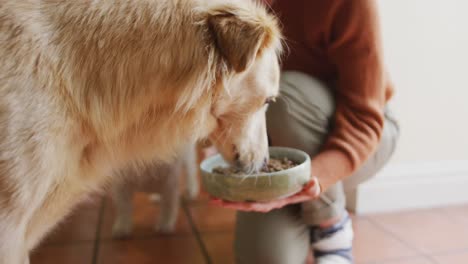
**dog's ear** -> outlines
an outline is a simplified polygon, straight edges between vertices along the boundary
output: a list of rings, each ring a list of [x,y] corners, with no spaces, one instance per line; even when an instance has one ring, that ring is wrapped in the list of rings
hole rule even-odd
[[[231,12],[227,9],[223,10],[218,10],[210,15],[208,21],[210,29],[215,39],[217,47],[226,62],[227,66],[237,72],[243,72],[251,65],[262,50],[270,45],[275,37],[279,37],[279,31],[275,22],[265,14],[264,17],[256,17],[249,14],[240,14],[237,12]]]

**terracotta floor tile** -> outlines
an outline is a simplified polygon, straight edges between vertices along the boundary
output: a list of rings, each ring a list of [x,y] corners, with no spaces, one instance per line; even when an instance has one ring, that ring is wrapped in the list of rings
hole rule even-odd
[[[51,246],[44,246],[39,248],[33,252],[30,259],[32,264],[92,264],[93,248],[93,243],[87,243],[79,244],[74,244]]]
[[[434,264],[433,262],[426,257],[417,257],[413,258],[406,258],[398,260],[390,261],[386,261],[382,263],[383,264]],[[451,263],[447,262],[443,264],[453,264],[455,263]],[[379,262],[374,263],[376,264],[382,264],[380,262]]]
[[[468,205],[464,204],[466,205],[461,205],[445,207],[433,210],[438,211],[442,214],[445,215],[451,219],[455,221],[461,222],[466,224],[467,222],[468,224]]]
[[[97,224],[98,223],[101,200],[94,200],[80,205],[61,223],[49,234],[41,244],[45,245],[56,244],[60,244],[74,242],[95,241]]]
[[[353,224],[355,236],[353,248],[353,253],[357,263],[379,263],[384,260],[395,259],[417,256],[419,253],[409,248],[395,238],[373,224],[364,217],[353,217]]]
[[[201,251],[200,247],[194,237],[173,237],[145,239],[107,242],[101,243],[98,260],[97,264],[152,264],[156,263],[171,264],[202,264],[206,263]]]
[[[184,201],[187,205],[192,206],[205,206],[208,204],[209,200],[209,194],[208,194],[202,190],[200,190],[200,192],[198,196],[194,199],[190,200],[184,199]]]
[[[234,264],[234,255],[233,246],[234,236],[233,232],[224,232],[220,233],[208,233],[202,234],[202,239],[207,249],[209,255],[213,264]]]
[[[159,206],[157,202],[150,201],[148,195],[143,193],[137,193],[134,198],[133,225],[133,233],[132,237],[136,238],[141,237],[146,237],[159,236],[154,230],[155,226],[157,222],[160,210]],[[101,239],[110,239],[111,237],[112,227],[115,215],[112,201],[107,198],[101,232]],[[176,226],[176,229],[173,235],[186,235],[191,233],[191,227],[181,206]]]
[[[458,222],[448,218],[445,214],[441,214],[438,210],[421,210],[397,213],[381,214],[368,216],[374,221],[397,236],[408,244],[427,254],[433,254],[468,248],[468,231],[466,223]]]
[[[450,255],[435,256],[431,257],[439,264],[467,264],[468,262],[468,252],[459,252],[461,253],[448,254]]]
[[[227,231],[234,230],[235,222],[236,210],[222,208],[209,205],[205,205],[195,206],[189,206],[192,218],[196,226],[200,232],[223,231]]]
[[[361,263],[377,262],[390,259],[395,259],[409,257],[418,255],[418,253],[409,249],[403,244],[396,239],[390,236],[365,219],[358,217],[353,217],[354,227],[356,236],[355,239],[354,254],[357,262]],[[233,263],[233,242],[234,236],[233,232],[225,232],[221,233],[202,233],[202,238],[205,244],[209,254],[214,264]],[[374,241],[379,241],[378,245]]]

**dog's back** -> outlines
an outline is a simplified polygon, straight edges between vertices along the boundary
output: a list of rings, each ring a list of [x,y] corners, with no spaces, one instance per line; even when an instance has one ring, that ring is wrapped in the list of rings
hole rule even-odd
[[[277,63],[273,45],[279,41],[277,26],[264,10],[248,1],[200,0],[147,0],[143,1],[121,0],[72,1],[60,0],[0,0],[0,241],[11,241],[0,245],[0,263],[13,263],[26,262],[28,253],[52,226],[63,218],[71,208],[91,190],[96,190],[108,181],[112,170],[134,163],[151,160],[169,160],[178,147],[204,137],[213,132],[228,105],[232,111],[255,108],[256,112],[263,111],[264,96],[275,96],[276,81],[269,83],[270,78],[256,78],[256,72],[242,73],[255,62],[261,63],[251,69],[274,76],[278,74],[271,65]],[[225,86],[233,79],[238,87],[261,83],[253,93],[255,102],[244,100],[233,104]],[[252,157],[253,147],[240,139],[225,136],[228,140],[226,146],[245,143],[241,157]],[[257,167],[267,153],[266,144],[253,162]],[[270,64],[264,59],[256,59],[267,49]],[[237,128],[260,127],[245,123],[238,123]],[[238,93],[245,90],[238,88],[228,91]],[[236,121],[236,115],[225,115]],[[220,98],[224,98],[225,105],[220,105]],[[253,111],[245,115],[253,116]]]
[[[173,24],[174,19],[186,18],[190,11],[186,9],[175,10],[176,1],[149,1],[136,4],[132,1],[76,1],[0,0],[0,240],[8,243],[0,243],[0,263],[17,263],[18,259],[26,258],[28,251],[36,245],[45,232],[64,216],[88,191],[96,189],[106,181],[108,172],[119,164],[141,158],[145,159],[152,158],[167,159],[177,144],[191,139],[191,135],[176,128],[174,122],[169,119],[175,104],[186,105],[178,100],[181,91],[163,92],[164,87],[149,85],[161,82],[155,78],[165,79],[169,84],[171,77],[177,84],[177,75],[182,76],[181,82],[189,82],[191,75],[184,72],[185,67],[176,68],[173,60],[174,48],[168,49],[175,41],[167,36],[185,36],[168,31],[184,24]],[[161,66],[147,65],[152,54],[158,54],[155,60]],[[143,13],[159,9],[161,17],[157,18]],[[150,26],[162,31],[157,34],[146,36]],[[155,18],[156,26],[149,21],[131,21],[140,18]],[[157,110],[149,108],[150,100],[157,98]],[[174,132],[163,143],[162,139],[169,130]],[[173,116],[182,122],[191,117]],[[91,30],[103,29],[100,33],[90,34]],[[162,148],[155,153],[153,149],[156,144]],[[93,8],[110,13],[92,12]],[[124,25],[137,25],[133,30]],[[136,132],[132,124],[140,126]],[[203,65],[200,70],[209,73]],[[139,123],[143,119],[148,122]]]
[[[208,87],[211,79],[206,76],[212,73],[201,60],[205,54],[199,52],[202,43],[195,30],[187,30],[182,34],[173,34],[183,28],[195,27],[189,19],[193,12],[195,1],[142,1],[137,4],[129,0],[105,1],[76,1],[0,0],[0,91],[0,187],[6,191],[23,193],[16,202],[28,204],[35,199],[39,204],[43,198],[31,199],[27,186],[52,185],[56,178],[68,175],[85,174],[91,178],[98,174],[106,174],[109,169],[137,157],[145,159],[167,159],[172,153],[174,146],[200,136],[186,131],[196,131],[191,127],[186,127],[185,131],[177,128],[169,119],[175,105],[184,107],[188,104],[206,105],[204,112],[209,110],[206,100],[199,98],[206,88],[193,89],[193,93],[183,94],[182,87],[188,83],[206,82],[199,85]],[[187,125],[194,124],[195,116],[172,116]],[[1,191],[0,196],[0,205],[11,198],[9,192]],[[174,43],[187,43],[180,49],[173,49]],[[160,142],[158,152],[153,151],[154,142]],[[166,131],[174,131],[172,136],[167,138]],[[147,58],[152,54],[158,54],[151,61]],[[136,132],[132,125],[140,126]],[[158,34],[148,35],[149,30]],[[192,73],[194,66],[198,72]],[[55,179],[48,181],[49,176]]]
[[[0,263],[14,263],[27,255],[27,251],[34,247],[47,231],[69,211],[71,207],[82,199],[85,193],[97,189],[105,182],[111,169],[138,159],[168,159],[176,146],[207,133],[207,127],[195,128],[195,120],[204,123],[209,111],[209,101],[200,98],[211,84],[213,71],[203,61],[205,45],[189,19],[193,11],[195,1],[141,1],[137,3],[128,0],[106,1],[78,1],[0,0],[0,241],[14,241],[10,243],[0,243]],[[181,108],[195,108],[196,112],[175,114],[175,105]],[[181,89],[188,83],[194,84],[191,90]],[[178,128],[174,120],[184,123],[184,127]],[[174,49],[174,43],[178,44],[183,49]],[[154,146],[159,146],[158,152],[154,152]]]

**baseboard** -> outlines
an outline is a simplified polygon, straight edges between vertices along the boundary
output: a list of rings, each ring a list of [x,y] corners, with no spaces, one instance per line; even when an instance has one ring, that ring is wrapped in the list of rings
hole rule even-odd
[[[468,160],[456,160],[454,161],[426,162],[399,164],[393,164],[384,169],[374,179],[362,184],[354,191],[348,193],[349,208],[359,214],[394,211],[434,207],[468,203]]]

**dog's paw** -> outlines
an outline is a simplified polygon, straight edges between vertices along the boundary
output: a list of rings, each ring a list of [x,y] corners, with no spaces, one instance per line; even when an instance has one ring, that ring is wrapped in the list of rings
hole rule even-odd
[[[175,229],[175,223],[160,223],[155,227],[155,231],[158,233],[163,234],[170,234],[174,233]]]
[[[149,200],[152,202],[157,203],[155,202],[160,202],[161,200],[161,195],[157,193],[154,193],[149,195]]]
[[[113,226],[112,233],[112,237],[115,239],[120,239],[130,237],[132,232],[132,223],[129,221],[116,221]]]

